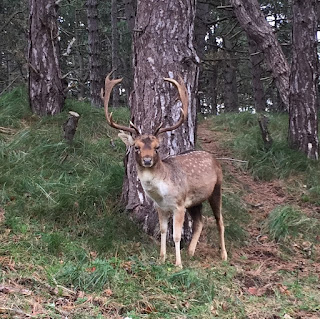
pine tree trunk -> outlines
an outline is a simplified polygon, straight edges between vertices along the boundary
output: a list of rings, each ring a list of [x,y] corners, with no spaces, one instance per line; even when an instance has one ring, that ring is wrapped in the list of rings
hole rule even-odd
[[[105,75],[102,73],[101,52],[99,33],[98,16],[98,0],[87,0],[86,7],[87,5],[88,39],[89,63],[90,92],[90,97],[91,105],[97,107],[101,107],[102,105],[100,94],[101,89],[104,85],[103,81]]]
[[[117,0],[111,0],[111,17],[112,39],[111,44],[112,62],[112,70],[114,70],[114,77],[117,78],[117,70],[119,66],[119,45],[117,19],[118,10],[117,9]],[[114,107],[118,107],[119,105],[119,88],[115,88],[112,93],[112,106]]]
[[[137,12],[134,30],[133,45],[134,87],[130,98],[131,114],[131,120],[136,126],[140,127],[142,132],[152,133],[163,120],[164,126],[171,125],[179,119],[181,103],[175,100],[178,95],[176,89],[164,81],[162,77],[169,77],[176,78],[181,75],[187,86],[189,94],[189,106],[188,119],[179,129],[162,134],[161,153],[162,158],[195,148],[196,96],[199,59],[193,47],[193,41],[195,6],[195,1],[186,1],[168,0],[164,1],[150,0],[142,0],[137,2]],[[156,237],[159,235],[158,218],[151,201],[147,199],[137,178],[136,167],[134,156],[134,152],[130,151],[127,158],[126,173],[123,189],[123,196],[127,209],[131,210],[133,218],[141,224],[146,232]],[[187,220],[183,238],[188,241],[191,231],[190,226]]]
[[[54,0],[29,0],[29,7],[30,11],[29,22],[29,42],[28,53],[29,75],[29,99],[32,112],[41,116],[59,114],[63,107],[64,100],[63,87],[59,59],[59,50],[57,17],[57,7]]]
[[[248,38],[248,43],[250,56],[251,66],[252,82],[254,102],[255,108],[257,112],[261,112],[265,111],[266,105],[266,103],[264,93],[264,89],[263,84],[261,80],[262,74],[261,62],[263,61],[263,57],[262,53],[260,53],[257,47],[257,44],[252,39]]]
[[[289,142],[292,147],[300,150],[306,154],[308,158],[314,159],[318,159],[319,153],[317,106],[317,81],[318,77],[317,68],[317,41],[316,34],[317,30],[316,1],[314,0],[307,1],[295,0],[293,3],[293,53],[290,80],[290,93],[289,98],[290,102],[289,123]]]
[[[277,40],[273,30],[269,23],[266,20],[262,12],[261,12],[259,4],[257,0],[230,0],[235,14],[240,24],[250,38],[255,41],[259,49],[264,55],[265,60],[271,71],[281,98],[288,111],[289,109],[289,77],[290,69],[281,47]]]
[[[224,107],[225,112],[239,112],[238,94],[237,90],[236,71],[237,67],[237,63],[235,59],[234,60],[233,46],[232,42],[226,36],[224,39],[224,45],[226,50],[224,64],[224,70],[223,74],[224,82],[224,103],[225,109]]]

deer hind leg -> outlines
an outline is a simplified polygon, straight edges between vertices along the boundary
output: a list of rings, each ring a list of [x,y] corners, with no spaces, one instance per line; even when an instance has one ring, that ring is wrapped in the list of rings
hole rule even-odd
[[[219,233],[220,241],[221,256],[222,260],[227,260],[227,252],[225,247],[224,230],[224,226],[223,217],[221,212],[222,198],[221,184],[216,184],[213,192],[209,198],[208,199],[211,207],[215,218]]]
[[[185,208],[183,207],[178,207],[173,213],[173,239],[175,244],[176,260],[176,261],[175,265],[181,268],[182,268],[181,257],[180,248],[180,244],[182,231],[185,215]]]
[[[161,262],[165,262],[166,256],[166,241],[168,225],[169,214],[167,212],[163,211],[159,208],[157,208],[158,215],[159,221],[161,238],[160,257]]]
[[[188,250],[189,256],[194,256],[195,251],[201,232],[203,227],[202,214],[201,209],[202,211],[202,204],[188,208],[188,211],[193,220],[192,233],[192,239],[189,246]]]

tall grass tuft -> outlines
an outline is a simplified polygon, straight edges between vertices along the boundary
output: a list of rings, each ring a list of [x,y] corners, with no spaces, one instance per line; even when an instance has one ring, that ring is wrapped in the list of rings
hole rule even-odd
[[[299,235],[312,240],[315,241],[317,236],[320,236],[320,224],[319,219],[311,218],[302,213],[298,210],[290,206],[280,206],[275,209],[270,213],[266,222],[263,228],[267,231],[271,238],[277,241],[285,241],[289,238],[296,237]]]
[[[21,86],[14,89],[8,93],[1,96],[0,101],[0,114],[1,112],[0,121],[0,126],[9,127],[7,126],[18,128],[22,126],[20,120],[31,115],[30,109],[28,105],[28,98],[26,88]]]

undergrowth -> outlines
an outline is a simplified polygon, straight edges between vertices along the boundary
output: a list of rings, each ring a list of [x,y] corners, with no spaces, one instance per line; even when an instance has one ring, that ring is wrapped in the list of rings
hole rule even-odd
[[[320,205],[320,161],[308,160],[305,155],[298,151],[289,148],[287,140],[288,130],[288,114],[267,113],[269,124],[268,128],[273,140],[272,146],[268,149],[264,145],[258,122],[258,114],[253,114],[248,112],[244,112],[239,114],[224,114],[217,116],[212,119],[212,129],[225,132],[221,142],[234,151],[232,152],[241,159],[248,161],[247,166],[251,174],[257,179],[268,181],[275,179],[289,179],[288,188],[296,189],[299,188],[302,201]],[[299,178],[295,178],[298,174]]]
[[[320,221],[315,218],[311,218],[307,216],[297,209],[291,206],[280,206],[270,212],[266,221],[264,227],[267,232],[271,237],[273,239],[277,241],[282,241],[286,242],[292,240],[294,237],[303,236],[305,240],[310,240],[315,243],[320,236]]]
[[[124,146],[116,136],[117,132],[107,127],[103,110],[91,108],[86,102],[68,100],[63,112],[57,116],[40,118],[31,114],[28,108],[26,90],[18,88],[0,98],[0,127],[5,128],[0,134],[0,280],[2,287],[0,291],[0,316],[22,318],[32,316],[36,318],[161,318],[222,318],[253,318],[251,309],[262,309],[259,313],[271,319],[300,311],[302,307],[291,300],[299,299],[304,309],[313,312],[318,311],[317,291],[309,289],[317,286],[317,279],[310,277],[296,282],[296,275],[288,272],[282,274],[291,295],[281,293],[280,285],[274,285],[267,295],[258,296],[250,295],[247,288],[239,278],[245,268],[238,264],[223,262],[204,251],[190,260],[182,250],[184,269],[176,269],[173,265],[174,249],[168,246],[168,260],[164,265],[158,262],[159,247],[130,220],[119,203],[124,170],[123,166]],[[228,143],[249,161],[249,168],[257,178],[270,178],[291,175],[298,171],[310,172],[304,195],[304,201],[318,201],[317,172],[311,173],[313,163],[292,158],[281,151],[283,138],[279,132],[273,136],[279,149],[265,155],[256,126],[256,117],[241,113],[238,118],[229,115],[217,117],[214,122],[214,128],[236,136],[235,141]],[[242,199],[242,192],[232,189],[232,177],[225,175],[227,188],[223,196],[223,210],[225,218],[227,244],[231,256],[233,246],[242,247],[247,237],[245,227],[249,219],[247,208]],[[62,127],[68,116],[69,109],[78,112],[81,116],[73,144],[64,142]],[[127,124],[129,116],[127,108],[113,109],[115,121]],[[212,227],[208,235],[215,239],[209,245],[217,243],[217,231]],[[276,230],[275,239],[286,235],[286,230]],[[282,304],[285,308],[275,309],[274,303]],[[278,126],[275,118],[271,123],[278,130]],[[271,166],[265,169],[259,169],[259,165]],[[282,167],[286,168],[287,172],[282,172]]]

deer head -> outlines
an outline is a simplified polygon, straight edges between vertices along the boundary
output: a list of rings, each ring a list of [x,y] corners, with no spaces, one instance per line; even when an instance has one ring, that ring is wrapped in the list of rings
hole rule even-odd
[[[110,79],[112,72],[107,75],[105,82],[105,90],[101,89],[101,97],[104,103],[105,116],[109,125],[121,131],[118,135],[127,146],[134,146],[137,164],[141,167],[150,168],[156,165],[159,161],[159,156],[158,152],[160,144],[159,135],[165,132],[175,130],[184,122],[187,117],[188,107],[188,95],[186,87],[180,75],[179,78],[179,82],[170,78],[164,78],[164,80],[174,84],[177,88],[182,105],[180,118],[177,123],[172,126],[164,127],[162,122],[155,130],[153,134],[147,134],[141,133],[137,127],[131,122],[129,127],[115,123],[112,118],[112,113],[109,114],[108,107],[111,92],[114,86],[121,82],[123,79]],[[128,132],[128,134],[123,132]]]

